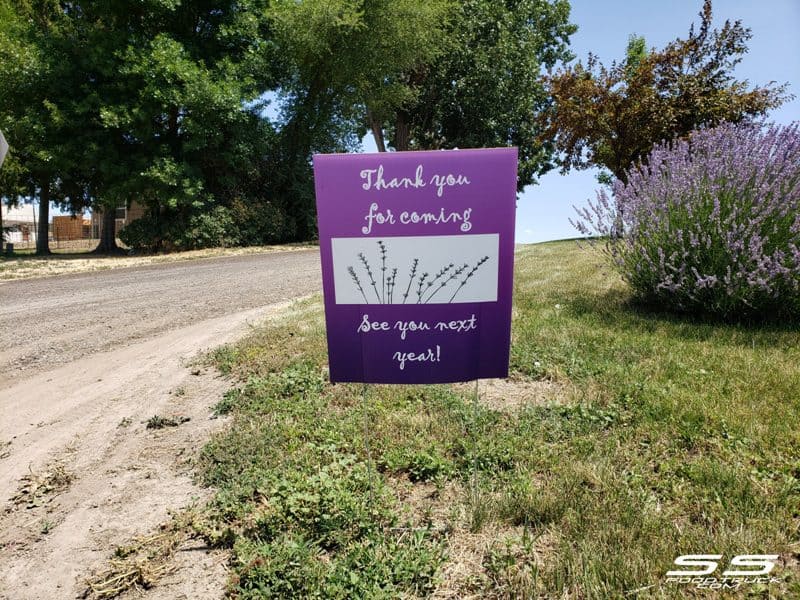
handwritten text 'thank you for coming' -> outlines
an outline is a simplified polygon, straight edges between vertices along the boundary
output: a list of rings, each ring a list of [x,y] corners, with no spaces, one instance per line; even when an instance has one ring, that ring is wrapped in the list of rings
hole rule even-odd
[[[450,223],[457,224],[462,232],[468,232],[471,228],[472,207],[459,210],[446,209],[442,206],[436,211],[403,211],[396,214],[390,209],[382,209],[377,202],[372,202],[364,218],[366,225],[362,227],[362,234],[367,235],[371,234],[375,225],[408,225],[421,223],[427,225],[442,225]],[[388,178],[385,174],[383,165],[379,165],[377,169],[365,169],[361,171],[362,189],[380,191],[394,189],[417,189],[435,186],[437,196],[442,197],[446,188],[471,185],[469,178],[462,174],[436,174],[426,179],[423,165],[418,165],[412,177],[405,176]]]

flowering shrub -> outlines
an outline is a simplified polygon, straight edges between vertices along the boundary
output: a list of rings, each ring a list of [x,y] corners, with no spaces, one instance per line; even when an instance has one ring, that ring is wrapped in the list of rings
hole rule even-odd
[[[800,123],[785,126],[750,124],[727,124],[693,133],[688,139],[655,146],[645,164],[629,170],[627,184],[617,180],[613,186],[613,202],[605,191],[598,192],[597,200],[578,212],[580,219],[573,223],[583,234],[597,233],[608,238],[607,247],[611,260],[640,299],[683,311],[712,313],[726,318],[771,313],[800,315]]]

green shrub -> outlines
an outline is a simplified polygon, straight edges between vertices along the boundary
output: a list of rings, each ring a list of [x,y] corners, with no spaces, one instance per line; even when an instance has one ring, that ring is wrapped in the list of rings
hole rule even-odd
[[[272,202],[259,199],[246,200],[242,199],[235,199],[231,205],[231,217],[241,245],[259,245],[279,243],[295,240],[297,236],[297,228],[295,220],[285,209]]]
[[[189,219],[186,227],[171,227],[173,241],[177,247],[184,249],[197,249],[238,245],[239,239],[231,213],[226,207],[218,206],[207,212],[192,215]]]
[[[150,252],[158,250],[161,246],[164,238],[164,234],[162,226],[154,219],[150,216],[144,216],[133,221],[120,230],[118,234],[121,241],[127,246],[138,251],[146,251]]]

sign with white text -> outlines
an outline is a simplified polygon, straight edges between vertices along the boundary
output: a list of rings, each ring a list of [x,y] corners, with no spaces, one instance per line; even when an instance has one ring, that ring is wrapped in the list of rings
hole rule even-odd
[[[402,383],[441,383],[507,376],[510,343],[517,161],[517,148],[499,149],[314,156],[314,166],[331,382]]]

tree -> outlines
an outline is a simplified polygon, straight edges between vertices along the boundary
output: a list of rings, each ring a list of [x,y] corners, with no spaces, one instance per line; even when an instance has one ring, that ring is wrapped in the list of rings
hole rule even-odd
[[[135,200],[148,206],[156,233],[173,242],[191,229],[193,221],[239,196],[264,162],[264,131],[256,102],[262,91],[272,86],[273,58],[266,29],[266,0],[143,0],[135,4],[102,0],[76,0],[66,3],[55,0],[0,0],[1,31],[11,43],[0,50],[3,54],[0,67],[0,123],[15,148],[16,170],[3,174],[4,196],[24,192],[41,200],[39,252],[47,252],[47,210],[50,198],[78,212],[88,205],[103,211],[105,224],[98,252],[115,251],[114,218],[116,208]]]
[[[61,100],[70,94],[69,62],[64,55],[61,42],[68,26],[59,3],[54,0],[31,1],[21,0],[12,5],[6,0],[0,4],[0,124],[15,150],[0,180],[0,197],[13,204],[20,196],[38,197],[40,201],[36,251],[38,255],[49,254],[49,202],[65,200],[64,193],[71,184],[69,173],[75,161],[69,146],[69,123],[61,108]]]
[[[489,0],[438,0],[422,3],[411,0],[330,1],[310,0],[299,3],[292,0],[278,0],[272,11],[280,47],[293,59],[281,85],[286,94],[289,118],[284,129],[292,135],[306,114],[327,115],[318,124],[332,120],[364,125],[373,134],[378,151],[467,147],[520,145],[520,187],[531,182],[535,175],[549,169],[550,148],[538,142],[534,116],[548,101],[539,79],[541,68],[569,58],[567,50],[568,37],[576,28],[568,23],[569,5],[565,0],[510,0],[502,3]]]
[[[312,173],[310,167],[311,155],[316,152],[345,151],[355,149],[368,128],[372,130],[380,150],[386,149],[382,125],[417,93],[407,79],[407,73],[424,68],[444,49],[446,24],[456,0],[431,0],[423,3],[416,0],[275,0],[268,11],[275,36],[276,51],[281,67],[278,85],[284,111],[278,124],[277,180],[271,187],[273,194],[289,199],[291,212],[302,216],[298,233],[301,237],[313,237],[315,229]]]
[[[553,100],[552,108],[541,115],[542,142],[554,141],[563,171],[573,168],[583,169],[596,166],[606,169],[618,179],[625,181],[627,168],[645,157],[655,143],[685,136],[697,128],[725,121],[734,122],[762,115],[786,100],[785,85],[770,84],[749,89],[747,81],[736,80],[732,73],[746,51],[751,32],[738,21],[726,21],[721,29],[711,29],[712,0],[704,0],[699,30],[692,25],[686,39],[676,39],[661,50],[644,51],[644,40],[635,36],[630,37],[625,60],[605,68],[594,55],[589,55],[586,66],[579,62],[547,77],[547,88]]]
[[[135,199],[148,207],[154,235],[174,244],[191,226],[191,222],[219,205],[228,204],[241,190],[242,183],[253,176],[262,157],[262,131],[254,102],[272,78],[271,57],[264,30],[266,0],[183,1],[148,0],[137,5],[82,0],[81,9],[70,12],[81,41],[81,53],[76,58],[84,75],[73,109],[79,121],[90,124],[84,137],[84,164],[92,166],[83,179],[91,183],[92,195],[109,219],[99,251],[114,249],[113,211]]]
[[[572,60],[568,49],[569,37],[577,28],[569,22],[570,4],[565,0],[517,0],[505,2],[486,0],[466,0],[458,5],[447,28],[448,47],[426,69],[410,74],[418,89],[417,97],[399,110],[394,129],[394,145],[396,149],[448,149],[515,145],[519,147],[518,188],[522,189],[552,167],[550,143],[542,142],[536,117],[548,104],[547,92],[541,80],[542,68],[552,69],[559,61]],[[398,134],[404,127],[409,131],[404,135]]]

